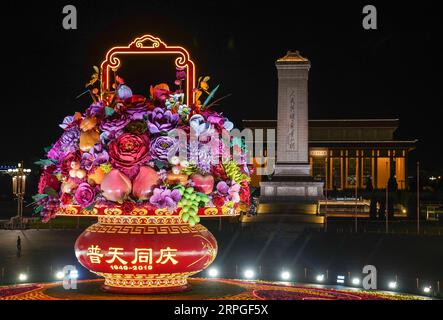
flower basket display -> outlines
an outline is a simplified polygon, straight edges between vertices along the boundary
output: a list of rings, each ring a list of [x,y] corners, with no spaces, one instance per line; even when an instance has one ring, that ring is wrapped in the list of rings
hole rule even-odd
[[[229,136],[234,125],[219,112],[213,110],[218,101],[215,97],[218,86],[209,91],[209,77],[200,77],[196,84],[194,64],[184,48],[167,46],[163,41],[149,34],[136,39],[125,47],[116,47],[109,50],[100,68],[94,67],[95,72],[85,88],[93,101],[85,112],[66,117],[59,126],[64,130],[60,138],[46,150],[46,158],[37,162],[43,167],[37,193],[34,197],[37,211],[45,221],[58,216],[83,217],[97,217],[98,221],[81,234],[75,244],[75,253],[80,263],[89,270],[105,278],[104,291],[122,293],[161,293],[188,290],[187,278],[209,266],[216,257],[217,243],[214,237],[200,222],[201,218],[235,216],[248,211],[250,204],[249,178],[250,170],[246,159],[247,151],[242,140]],[[128,54],[177,54],[175,88],[163,83],[150,87],[146,96],[135,94],[117,73],[121,64],[120,57]]]

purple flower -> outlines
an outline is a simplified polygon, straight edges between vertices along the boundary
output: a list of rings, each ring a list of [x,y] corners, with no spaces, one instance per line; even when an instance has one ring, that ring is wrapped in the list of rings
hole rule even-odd
[[[74,197],[78,205],[79,204],[82,208],[87,207],[91,205],[94,201],[95,196],[95,192],[94,190],[88,183],[84,182],[84,183],[79,184],[74,195]]]
[[[113,115],[104,119],[100,126],[100,129],[114,134],[116,136],[118,132],[122,132],[124,128],[130,121],[130,119],[126,114],[114,113]]]
[[[73,122],[74,118],[74,116],[66,116],[61,124],[59,124],[59,128],[60,127],[65,130],[69,127],[70,127]]]
[[[144,101],[143,103],[139,103],[132,107],[126,109],[126,112],[129,116],[131,120],[142,120],[147,113],[148,111],[147,106]]]
[[[117,88],[117,96],[121,99],[123,100],[132,97],[133,94],[131,89],[126,85],[122,84],[120,84]]]
[[[97,144],[88,152],[83,153],[81,161],[82,166],[87,170],[91,170],[93,166],[96,166],[105,163],[109,161],[109,156],[107,151],[99,144]]]
[[[209,173],[211,171],[212,165],[215,161],[216,153],[212,154],[210,146],[193,142],[191,142],[189,146],[189,160],[197,165],[202,173],[205,174]]]
[[[60,151],[65,152],[73,152],[77,150],[80,136],[80,130],[77,125],[65,131],[57,143],[60,148]]]
[[[147,115],[147,122],[150,133],[154,134],[162,132],[167,132],[177,127],[179,116],[178,114],[173,114],[170,110],[166,110],[158,107],[153,110],[154,111],[149,111]]]
[[[167,136],[160,136],[151,141],[150,146],[150,153],[152,158],[163,161],[167,161],[168,159],[176,154],[178,146],[177,139]]]
[[[217,187],[217,192],[221,195],[227,197],[227,199],[234,202],[234,203],[238,203],[240,200],[240,196],[239,194],[241,187],[240,185],[234,182],[233,181],[231,186],[229,186],[225,181],[221,181],[217,184],[216,189]]]
[[[182,81],[186,79],[186,73],[185,68],[176,68],[176,79]]]
[[[102,112],[103,108],[103,103],[101,102],[98,102],[91,104],[89,108],[86,110],[86,114],[91,115],[89,116],[94,116]]]
[[[155,188],[153,192],[153,194],[150,199],[150,203],[155,206],[159,208],[166,208],[170,211],[174,211],[177,207],[177,203],[181,200],[181,196],[180,192],[176,189],[172,190],[172,191],[164,187],[160,188]]]

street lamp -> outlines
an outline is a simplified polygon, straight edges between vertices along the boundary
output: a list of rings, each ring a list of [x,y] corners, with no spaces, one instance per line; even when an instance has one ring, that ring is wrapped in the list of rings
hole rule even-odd
[[[8,173],[12,178],[12,190],[14,195],[17,199],[17,215],[19,219],[19,224],[21,230],[23,225],[23,218],[23,205],[25,192],[26,182],[26,176],[30,174],[31,169],[24,169],[23,162],[19,162],[16,168],[12,169],[12,168],[8,169]]]

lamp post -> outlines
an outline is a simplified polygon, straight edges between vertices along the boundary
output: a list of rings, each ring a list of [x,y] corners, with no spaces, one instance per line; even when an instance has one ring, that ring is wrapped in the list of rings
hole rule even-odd
[[[325,231],[327,231],[327,223],[328,205],[328,159],[326,156],[325,161],[325,195],[326,199],[325,208]]]
[[[419,172],[420,164],[421,163],[417,162],[417,233],[419,236],[420,232],[420,195],[419,191],[420,181],[420,174]]]
[[[386,234],[387,234],[389,230],[388,227],[388,195],[389,179],[388,179],[386,183],[386,194],[385,211],[385,218],[386,224],[385,229]],[[386,162],[386,172],[388,172],[388,162]]]
[[[357,169],[356,171],[355,188],[355,231],[357,234],[358,228],[358,219],[357,215],[358,215],[357,211],[358,205],[358,184],[357,173]]]
[[[8,169],[8,173],[12,178],[12,191],[14,195],[17,199],[17,214],[19,221],[19,226],[22,230],[23,222],[23,205],[25,192],[26,182],[26,176],[30,174],[31,169],[25,169],[23,165],[23,161],[18,163],[17,167],[14,169]]]

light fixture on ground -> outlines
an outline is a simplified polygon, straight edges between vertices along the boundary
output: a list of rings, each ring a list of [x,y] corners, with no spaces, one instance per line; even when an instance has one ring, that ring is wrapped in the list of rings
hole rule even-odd
[[[65,273],[62,271],[58,271],[57,273],[56,271],[55,277],[56,279],[61,280],[65,277]]]
[[[291,277],[291,275],[289,271],[283,271],[281,274],[281,279],[286,281],[290,279]]]
[[[340,284],[344,284],[345,280],[345,276],[341,275],[338,275],[337,278],[337,283]]]
[[[316,281],[319,282],[323,282],[324,280],[324,274],[320,274],[316,276]]]
[[[69,274],[69,278],[72,279],[77,279],[79,276],[78,271],[74,269],[75,270],[71,270]]]
[[[18,280],[24,282],[22,281],[26,281],[28,278],[27,274],[24,273],[20,273],[18,277]]]
[[[212,269],[211,267],[208,271],[208,275],[211,277],[216,277],[220,274],[219,273],[218,269],[213,267]]]
[[[352,284],[357,286],[358,285],[360,284],[360,279],[356,277],[355,276],[352,280]]]
[[[426,286],[424,287],[423,288],[423,292],[427,294],[429,294],[431,291],[431,286]]]
[[[251,269],[246,269],[244,273],[244,277],[248,279],[250,279],[254,278],[255,274],[255,272]]]
[[[396,289],[397,287],[397,282],[395,281],[390,281],[388,284],[389,289]]]

